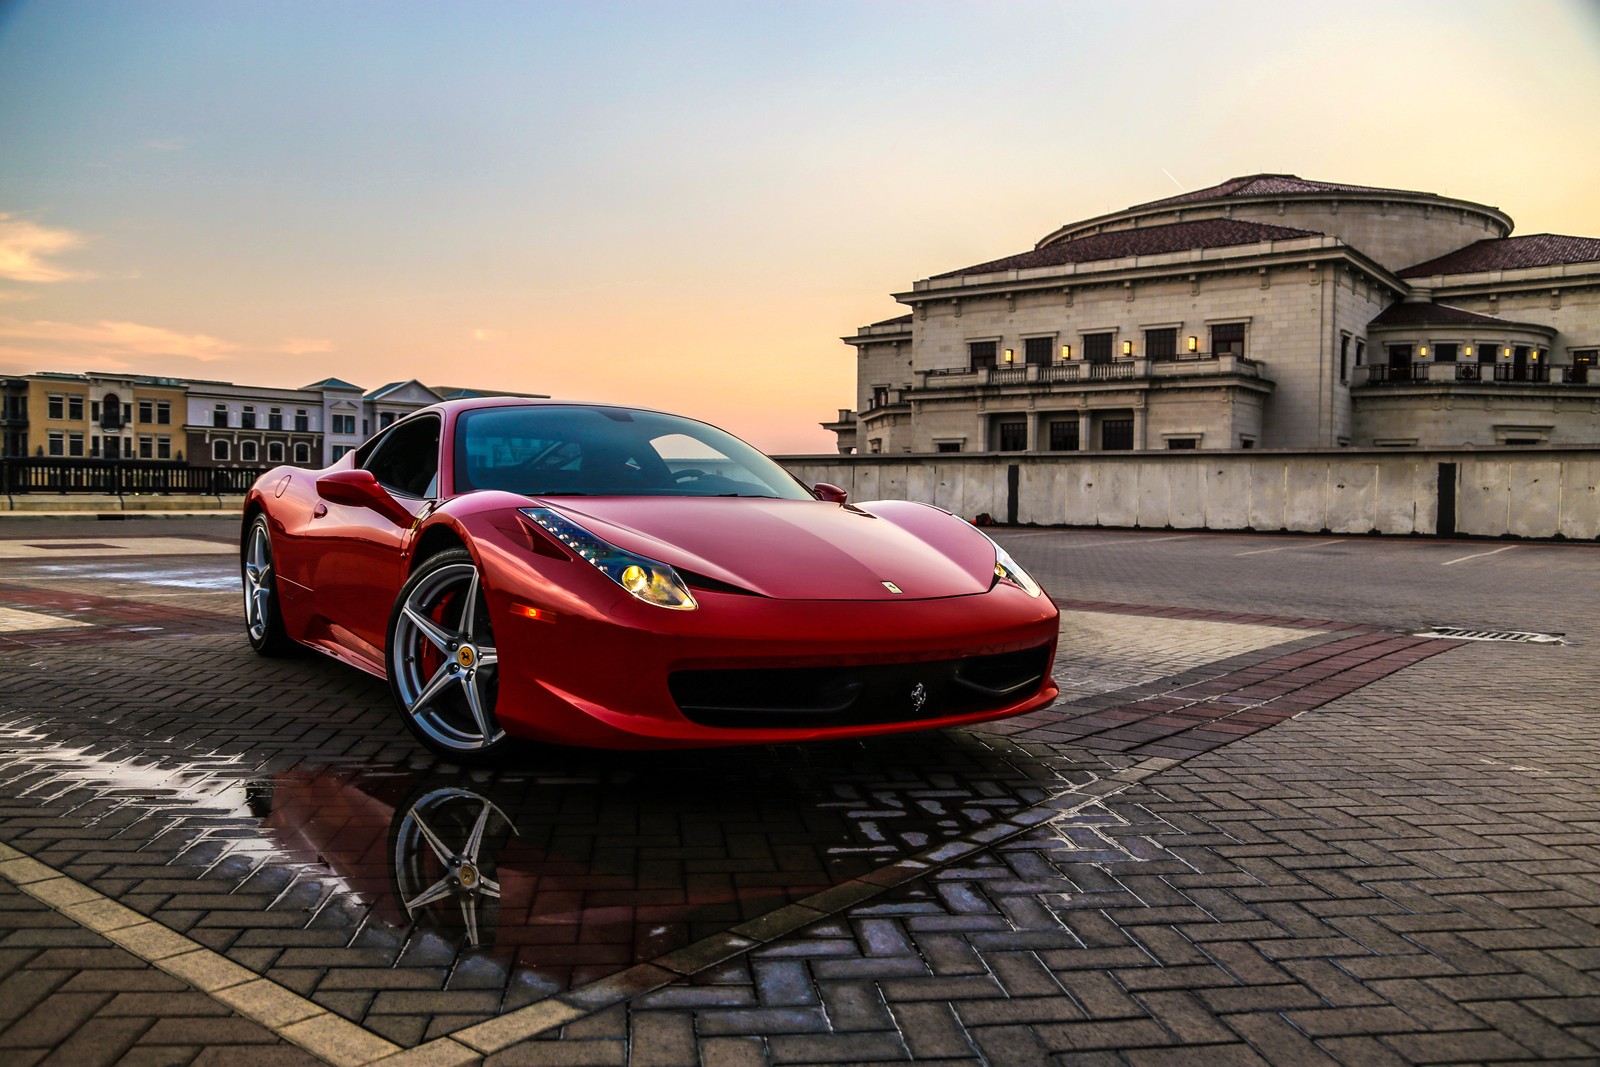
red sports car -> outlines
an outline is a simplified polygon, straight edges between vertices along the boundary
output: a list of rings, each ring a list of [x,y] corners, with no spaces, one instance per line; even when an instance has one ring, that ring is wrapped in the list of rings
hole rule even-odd
[[[420,741],[456,759],[487,756],[517,737],[596,747],[641,748],[785,742],[934,728],[1019,714],[1051,702],[1057,610],[1030,576],[980,530],[932,505],[901,501],[849,504],[834,486],[808,488],[754,448],[707,424],[663,413],[601,405],[495,398],[446,402],[408,415],[323,471],[278,467],[256,482],[244,504],[242,550],[245,615],[250,644],[265,656],[307,645],[388,681],[396,703]]]

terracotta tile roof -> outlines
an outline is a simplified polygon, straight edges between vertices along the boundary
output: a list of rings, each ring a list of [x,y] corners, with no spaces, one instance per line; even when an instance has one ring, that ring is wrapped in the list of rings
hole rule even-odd
[[[1508,320],[1447,305],[1428,302],[1398,302],[1391,305],[1369,322],[1371,326],[1407,326],[1429,324],[1468,324],[1472,323],[1511,326],[1516,325]]]
[[[869,327],[877,327],[901,325],[911,325],[913,318],[912,314],[909,313],[869,324]]]
[[[1058,241],[1034,250],[933,276],[942,278],[1014,269],[1026,269],[1066,264],[1170,253],[1200,248],[1224,247],[1321,235],[1314,231],[1237,220],[1211,219],[1097,233]]]
[[[1497,239],[1484,239],[1447,254],[1401,270],[1399,277],[1412,277],[1471,273],[1483,271],[1528,268],[1570,263],[1600,261],[1600,238],[1593,238],[1545,233]]]
[[[1309,194],[1333,192],[1393,193],[1407,195],[1435,195],[1406,190],[1314,181],[1287,174],[1259,174],[1232,178],[1212,187],[1136,205],[1131,210],[1220,198],[1258,196]]]

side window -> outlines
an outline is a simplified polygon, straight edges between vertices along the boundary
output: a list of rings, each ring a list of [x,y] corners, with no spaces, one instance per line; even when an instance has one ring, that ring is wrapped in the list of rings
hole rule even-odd
[[[378,482],[390,490],[412,497],[430,497],[436,490],[439,456],[440,422],[437,417],[425,416],[398,424],[374,444],[376,448],[362,458],[361,465],[372,473]]]

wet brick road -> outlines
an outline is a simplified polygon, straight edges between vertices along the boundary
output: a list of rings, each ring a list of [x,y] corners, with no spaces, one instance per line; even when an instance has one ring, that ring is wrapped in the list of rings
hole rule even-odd
[[[432,760],[412,743],[377,682],[320,657],[260,661],[240,634],[231,527],[215,519],[0,525],[0,1062],[8,1064],[444,1063],[759,1064],[852,1063],[1367,1063],[1600,1062],[1600,660],[1592,612],[1600,550],[1587,546],[1023,530],[998,535],[1062,604],[1061,702],[1030,716],[980,728],[821,746],[624,755],[530,747],[505,769],[470,772]],[[1407,633],[1430,623],[1565,632],[1566,644],[1541,646],[1426,640]],[[442,884],[443,859],[464,855],[477,873],[470,893]]]

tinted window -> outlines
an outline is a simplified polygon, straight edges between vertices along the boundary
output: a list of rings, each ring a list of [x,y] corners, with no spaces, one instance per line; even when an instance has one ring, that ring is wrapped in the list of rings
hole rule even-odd
[[[440,423],[435,416],[423,416],[400,424],[376,442],[373,450],[365,455],[361,465],[372,473],[378,482],[393,491],[414,497],[431,497],[435,492],[438,464]]]
[[[613,408],[546,405],[484,408],[463,413],[456,423],[455,490],[496,489],[531,495],[619,495],[742,496],[811,499],[811,494],[779,466],[747,444],[708,424],[664,414]]]

